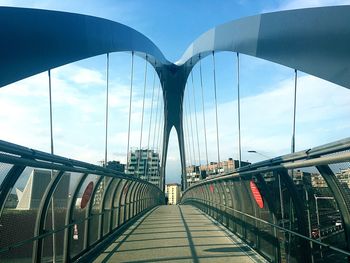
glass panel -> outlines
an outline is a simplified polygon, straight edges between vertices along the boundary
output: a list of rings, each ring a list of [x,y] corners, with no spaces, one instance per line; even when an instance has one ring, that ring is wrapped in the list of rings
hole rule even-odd
[[[66,172],[62,177],[54,193],[53,198],[50,202],[50,205],[46,219],[45,228],[47,231],[51,231],[54,229],[61,229],[63,230],[51,236],[44,239],[44,245],[43,256],[48,258],[51,257],[52,259],[53,251],[53,242],[55,245],[55,249],[56,261],[63,261],[64,239],[64,232],[65,220],[68,208],[68,205],[81,178],[83,174],[77,173],[70,173]],[[52,201],[54,202],[54,206],[52,208]],[[51,226],[54,225],[54,228]]]
[[[84,245],[85,233],[84,233],[86,222],[86,211],[90,203],[91,199],[83,199],[83,194],[87,189],[89,184],[93,182],[93,188],[97,187],[96,186],[96,182],[100,176],[98,176],[91,174],[87,176],[78,193],[73,214],[73,219],[76,223],[73,228],[71,239],[71,256],[73,257],[83,250]]]
[[[121,192],[126,182],[126,180],[123,180],[118,186],[114,197],[111,197],[115,199],[113,201],[112,199],[113,205],[112,224],[112,228],[118,227],[120,225],[119,222],[120,211],[122,207],[120,205],[122,193]]]
[[[110,177],[104,177],[100,183],[97,187],[98,187],[95,194],[91,210],[90,212],[92,216],[90,220],[89,232],[90,244],[93,244],[98,239],[98,235],[100,230],[100,222],[101,216],[98,214],[101,213],[103,203],[102,205],[105,190],[109,182],[112,178]]]
[[[121,179],[114,179],[111,183],[111,184],[105,198],[105,204],[104,208],[105,212],[103,218],[103,235],[105,235],[110,232],[109,231],[110,227],[111,217],[112,209],[111,211],[112,206],[112,202],[113,194],[116,189],[116,188],[120,182]]]
[[[120,224],[123,224],[125,222],[126,210],[126,196],[128,192],[129,191],[131,186],[131,182],[129,181],[127,181],[123,190],[121,194],[120,210],[119,219]]]

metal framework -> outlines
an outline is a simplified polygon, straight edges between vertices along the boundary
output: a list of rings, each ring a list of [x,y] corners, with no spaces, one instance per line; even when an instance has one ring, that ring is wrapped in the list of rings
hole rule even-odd
[[[161,173],[164,178],[170,130],[174,127],[177,131],[182,169],[182,187],[186,190],[184,140],[182,119],[183,113],[183,99],[187,78],[196,63],[214,51],[228,51],[240,53],[271,61],[319,77],[350,89],[350,53],[348,47],[350,43],[350,28],[348,24],[348,15],[350,11],[350,6],[336,6],[285,11],[263,14],[244,18],[221,25],[206,32],[191,44],[180,60],[175,63],[169,62],[155,44],[142,34],[127,26],[104,19],[84,15],[44,10],[4,7],[0,7],[0,25],[7,25],[0,28],[0,34],[3,40],[0,44],[0,71],[2,75],[0,79],[0,87],[30,76],[62,65],[93,56],[114,52],[129,51],[147,60],[156,70],[162,86],[164,103],[164,126]]]
[[[47,247],[54,234],[63,236],[59,254],[64,262],[83,260],[83,256],[119,232],[145,212],[164,202],[164,182],[169,136],[173,126],[177,132],[182,169],[182,189],[186,189],[185,153],[183,128],[183,108],[184,94],[187,80],[197,62],[214,52],[227,51],[244,54],[274,62],[318,77],[350,89],[350,33],[349,20],[350,6],[338,6],[277,12],[248,17],[221,25],[206,32],[191,44],[180,60],[175,63],[169,62],[155,44],[142,34],[127,26],[109,20],[84,15],[53,11],[18,8],[0,7],[0,87],[39,73],[76,61],[98,55],[127,51],[143,58],[155,68],[161,83],[164,106],[164,124],[161,172],[162,189],[139,179],[101,167],[30,149],[0,140],[0,163],[9,167],[0,186],[0,221],[4,218],[5,206],[13,188],[30,167],[58,171],[46,187],[35,215],[35,225],[29,238],[12,242],[0,248],[0,256],[5,253],[16,253],[16,249],[30,247],[32,262],[41,262],[48,254]],[[234,173],[207,180],[186,190],[181,202],[193,204],[212,216],[255,247],[262,254],[273,261],[280,261],[284,256],[291,257],[300,262],[312,261],[309,251],[318,250],[317,246],[350,256],[350,200],[348,190],[343,187],[332,170],[330,164],[350,161],[350,138],[327,145],[279,157],[238,169]],[[343,230],[346,238],[346,250],[338,248],[312,238],[305,214],[305,206],[296,186],[288,175],[294,170],[307,167],[317,169],[325,180],[337,204],[344,224]],[[65,172],[74,173],[77,181],[67,205],[62,224],[55,226],[54,230],[50,231],[48,210]],[[76,206],[76,202],[88,181],[93,181],[94,185],[89,202],[82,212]],[[258,208],[248,187],[249,182],[255,182],[266,205],[264,209]],[[274,196],[273,185],[268,179],[281,184],[284,192],[278,197]],[[80,244],[74,244],[73,233],[80,229]]]
[[[315,148],[279,157],[237,169],[235,172],[201,182],[187,189],[182,196],[181,203],[194,205],[220,222],[243,239],[272,262],[282,262],[282,258],[290,257],[297,262],[312,262],[312,255],[317,255],[323,249],[331,250],[334,254],[339,253],[346,257],[350,257],[350,248],[349,201],[348,186],[341,185],[330,167],[332,165],[350,161],[350,137],[343,140]],[[344,231],[347,245],[344,249],[329,244],[325,241],[320,241],[310,236],[307,216],[308,202],[302,196],[290,176],[294,169],[311,168],[317,168],[333,195],[344,223]],[[253,194],[249,186],[250,181],[255,181],[265,203],[263,208],[259,208],[257,204],[253,199]],[[284,196],[288,198],[281,204],[277,198],[278,190],[277,182],[279,175],[283,186]],[[282,205],[287,205],[291,203],[290,210],[295,215],[293,219],[285,217],[281,212]],[[291,228],[284,223],[292,224]],[[268,240],[268,243],[262,242]]]
[[[2,163],[12,165],[0,187],[1,206],[0,219],[3,214],[5,202],[16,182],[23,174],[26,167],[32,169],[37,168],[58,171],[54,177],[47,186],[36,212],[36,219],[32,238],[24,240],[18,240],[0,248],[0,260],[4,253],[14,253],[18,247],[22,247],[33,243],[33,251],[31,255],[33,262],[40,262],[48,255],[44,245],[53,234],[60,234],[64,236],[63,243],[56,245],[61,248],[57,254],[65,263],[76,260],[87,252],[94,249],[101,241],[119,231],[120,227],[138,217],[154,207],[164,203],[164,194],[157,186],[132,176],[106,168],[45,153],[6,142],[0,141],[0,159]],[[68,199],[65,215],[64,224],[51,231],[47,220],[50,203],[54,194],[58,190],[60,181],[66,172],[82,174],[80,176],[76,175],[73,179],[78,181],[74,188],[70,199]],[[86,209],[77,208],[76,203],[78,196],[82,194],[82,186],[90,181],[89,176],[98,177]],[[72,249],[74,225],[82,226],[83,233],[81,250],[72,256]],[[1,229],[2,238],[11,235],[8,231],[13,231],[13,229]],[[135,194],[136,189],[146,189],[148,193]],[[77,213],[84,213],[82,218],[77,218]],[[118,216],[116,222],[112,220],[112,216]],[[97,201],[97,195],[102,196],[101,200]],[[96,222],[97,228],[92,226],[92,222]],[[102,188],[102,182],[107,182]],[[113,188],[111,182],[116,182]],[[120,189],[121,182],[125,182]],[[14,216],[15,222],[19,223]]]

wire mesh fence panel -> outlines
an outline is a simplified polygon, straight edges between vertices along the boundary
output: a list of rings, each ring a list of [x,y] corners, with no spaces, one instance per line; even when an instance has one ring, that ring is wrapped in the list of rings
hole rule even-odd
[[[12,248],[5,253],[0,253],[0,261],[10,260],[22,260],[31,259],[33,251],[33,242],[25,241],[34,238],[34,228],[36,224],[38,209],[43,195],[51,180],[51,171],[43,169],[35,169],[31,167],[27,167],[19,177],[5,203],[5,207],[0,219],[0,248],[4,249],[16,246],[15,250]]]
[[[1,185],[6,176],[10,170],[13,166],[12,164],[2,163],[0,163],[0,185]],[[15,205],[16,204],[18,200],[16,196],[12,196],[13,198],[13,202],[11,202]],[[8,205],[12,204],[10,203],[6,204]]]

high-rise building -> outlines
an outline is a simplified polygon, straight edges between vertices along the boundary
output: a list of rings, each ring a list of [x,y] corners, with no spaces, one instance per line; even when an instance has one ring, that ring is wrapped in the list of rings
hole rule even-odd
[[[160,176],[160,165],[159,154],[153,150],[147,149],[140,150],[132,150],[129,152],[127,170],[126,172],[127,174],[136,176],[141,179],[145,180],[151,183],[156,185],[161,188],[162,184]]]
[[[167,184],[165,188],[165,193],[168,197],[168,204],[170,204],[175,205],[179,203],[180,199],[180,193],[181,185],[176,183],[169,183],[171,184]]]

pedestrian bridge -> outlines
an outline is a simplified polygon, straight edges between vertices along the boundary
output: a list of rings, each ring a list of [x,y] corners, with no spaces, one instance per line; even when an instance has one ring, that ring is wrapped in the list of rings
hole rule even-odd
[[[263,258],[251,248],[205,214],[192,206],[183,205],[173,206],[166,206],[162,205],[151,210],[130,227],[96,258],[95,262],[204,262],[266,262]]]
[[[298,72],[303,72],[350,89],[350,33],[349,20],[350,6],[342,6],[277,12],[245,18],[219,26],[205,33],[192,43],[178,62],[169,62],[155,44],[139,32],[118,23],[95,17],[54,11],[0,7],[0,88],[42,72],[48,71],[50,127],[50,154],[6,141],[0,141],[0,262],[266,262],[346,262],[350,256],[350,138],[345,138],[299,151],[295,150],[295,127]],[[51,96],[51,69],[102,54],[106,55],[105,155],[104,167],[54,154],[54,141]],[[286,154],[243,166],[240,123],[240,53],[269,61],[291,68],[294,78],[294,116],[291,151]],[[127,52],[131,54],[130,95],[126,169],[112,169],[106,165],[108,161],[109,65],[110,53]],[[224,168],[220,157],[215,56],[218,51],[235,52],[237,64],[237,122],[238,166],[231,170]],[[203,101],[203,116],[206,158],[200,156],[196,110],[196,104],[185,98],[187,82],[191,80],[194,94],[193,69],[199,67],[201,88],[203,85],[201,59],[212,55],[215,110],[216,144],[208,144]],[[161,156],[160,164],[149,166],[138,163],[132,172],[128,169],[131,146],[137,144],[143,149],[143,123],[148,64],[154,68],[154,82],[158,79],[162,98],[157,130],[151,132],[152,112],[150,120],[147,151],[150,147],[150,134],[162,142],[155,145],[156,155]],[[166,205],[164,192],[166,163],[170,131],[176,129],[180,151],[182,196],[179,205]],[[130,131],[135,55],[145,60],[145,69],[140,142],[131,141]],[[199,167],[205,163],[207,178],[188,185],[186,166]],[[217,153],[216,168],[209,170],[208,150]],[[158,171],[159,182],[154,183],[146,176],[151,169]],[[195,146],[192,125],[196,127],[198,151]],[[191,120],[191,106],[194,106],[195,120]],[[154,94],[153,83],[152,106]]]

